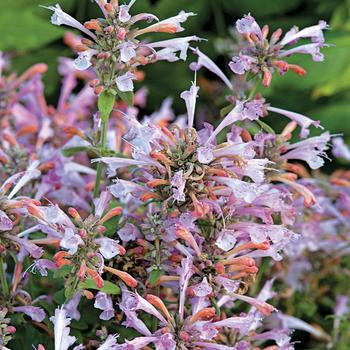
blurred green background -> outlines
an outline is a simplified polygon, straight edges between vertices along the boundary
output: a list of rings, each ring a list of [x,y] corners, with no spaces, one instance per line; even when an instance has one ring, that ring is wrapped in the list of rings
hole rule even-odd
[[[233,27],[236,20],[244,14],[251,12],[260,24],[268,23],[273,30],[279,27],[287,30],[296,23],[300,28],[317,23],[320,18],[329,22],[333,29],[326,33],[327,42],[335,46],[323,49],[326,58],[324,62],[314,63],[309,56],[301,56],[291,59],[306,68],[309,73],[303,78],[289,72],[283,77],[274,77],[272,87],[263,91],[273,105],[306,114],[315,119],[320,119],[332,133],[344,133],[349,142],[350,135],[350,0],[192,0],[138,0],[133,8],[133,13],[142,12],[150,12],[162,19],[176,14],[182,9],[197,13],[197,17],[191,17],[185,25],[186,29],[183,35],[195,34],[209,41],[197,44],[200,48],[214,58],[223,69],[227,69],[228,58],[222,58],[217,49],[219,41],[229,37],[228,29]],[[52,26],[49,21],[51,13],[38,5],[53,5],[56,1],[42,0],[0,0],[0,22],[2,26],[0,41],[0,50],[13,52],[13,68],[19,73],[33,63],[42,62],[48,63],[50,68],[45,77],[47,95],[50,102],[55,103],[59,89],[59,76],[57,72],[57,57],[62,56],[74,56],[69,48],[63,44],[62,37],[67,28]],[[195,59],[191,54],[187,62],[179,62],[174,64],[160,63],[146,68],[147,77],[146,81],[150,91],[150,97],[147,111],[151,111],[160,106],[162,100],[168,96],[173,96],[176,112],[184,112],[184,105],[179,97],[180,92],[189,87],[193,74],[188,68],[188,63]],[[82,22],[88,19],[100,16],[98,5],[89,0],[59,0],[63,9]],[[201,102],[213,103],[213,101],[202,96]]]

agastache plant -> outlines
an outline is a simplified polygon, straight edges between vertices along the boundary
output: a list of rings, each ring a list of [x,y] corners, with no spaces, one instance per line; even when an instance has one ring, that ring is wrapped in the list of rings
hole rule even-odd
[[[290,70],[304,76],[303,68],[287,62],[287,56],[298,53],[310,53],[316,62],[324,59],[319,49],[326,46],[322,30],[329,28],[325,22],[300,30],[294,27],[284,35],[277,29],[268,40],[268,26],[261,28],[250,14],[235,23],[242,46],[228,65],[235,74],[230,78],[198,48],[190,47],[191,43],[200,40],[197,36],[178,37],[157,42],[141,41],[148,33],[177,33],[183,30],[182,25],[193,13],[184,12],[163,21],[148,13],[130,15],[134,0],[125,5],[115,0],[95,0],[104,17],[80,23],[56,5],[46,7],[52,11],[52,23],[78,29],[84,37],[66,33],[65,41],[78,55],[77,59],[60,58],[59,71],[63,77],[61,93],[56,107],[47,104],[41,77],[46,70],[46,65],[36,65],[21,76],[5,75],[5,64],[0,64],[1,121],[0,168],[0,346],[6,350],[17,337],[16,330],[28,325],[47,334],[47,343],[32,338],[33,346],[39,350],[97,349],[102,350],[170,349],[247,350],[293,350],[292,329],[302,329],[327,340],[328,344],[339,344],[342,317],[348,312],[346,295],[339,295],[334,306],[334,335],[331,340],[320,330],[297,318],[278,311],[274,283],[302,289],[303,274],[313,263],[305,257],[315,251],[348,253],[347,242],[349,207],[348,188],[350,180],[349,172],[337,172],[327,180],[312,173],[324,165],[332,139],[329,131],[309,138],[310,128],[322,128],[319,122],[301,114],[271,106],[260,92],[260,85],[269,87],[273,72],[284,73]],[[139,109],[147,104],[147,91],[144,86],[134,93],[133,81],[143,79],[142,66],[162,60],[170,61],[186,60],[189,49],[198,59],[189,66],[195,71],[192,86],[181,94],[187,114],[176,118],[168,98],[157,112],[143,118]],[[196,79],[203,67],[218,76],[228,89],[225,97],[228,104],[213,124],[197,125],[197,100],[201,88]],[[287,117],[284,129],[279,134],[264,122],[269,112]],[[333,140],[333,154],[349,159],[350,151],[338,135]],[[235,88],[235,75],[245,75],[241,90]],[[78,94],[73,94],[78,78],[84,84]],[[292,47],[301,38],[311,39],[311,43]]]

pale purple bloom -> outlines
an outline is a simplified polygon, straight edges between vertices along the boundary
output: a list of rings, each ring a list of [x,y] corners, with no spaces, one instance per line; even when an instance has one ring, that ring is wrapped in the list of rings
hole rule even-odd
[[[107,209],[111,199],[112,199],[112,197],[109,191],[102,191],[99,198],[94,199],[95,215],[95,216],[102,217],[103,214],[106,209]]]
[[[136,75],[130,72],[128,72],[122,75],[118,76],[117,75],[116,82],[117,86],[120,91],[123,92],[133,91],[134,88],[133,81],[134,80],[136,79]]]
[[[94,39],[96,39],[96,37],[91,31],[87,29],[78,21],[68,14],[64,12],[58,4],[54,5],[56,6],[47,6],[49,7],[43,6],[43,7],[48,9],[54,12],[51,18],[52,25],[53,24],[58,26],[62,25],[66,25],[77,29],[83,32],[88,35]]]
[[[69,254],[73,255],[77,252],[79,244],[80,245],[84,245],[84,242],[81,237],[77,234],[75,234],[73,229],[71,228],[66,228],[65,231],[64,235],[60,242],[60,246],[68,250]]]
[[[15,196],[16,193],[29,182],[34,179],[37,179],[41,174],[40,170],[37,169],[40,163],[39,161],[33,161],[29,166],[27,170],[22,173],[20,173],[20,179],[18,181],[8,196],[9,200],[10,199]],[[15,174],[18,175],[19,175],[19,174]]]
[[[255,34],[261,41],[263,37],[260,27],[255,20],[254,17],[249,14],[247,15],[246,15],[242,18],[236,21],[236,28],[239,33],[244,34]]]
[[[323,30],[328,29],[329,29],[329,27],[325,21],[321,20],[320,20],[318,24],[319,25],[315,25],[308,27],[305,28],[300,31],[299,32],[295,26],[292,31],[288,32],[283,38],[280,43],[283,46],[290,43],[294,42],[300,39],[301,38],[311,38],[312,41],[318,43],[324,43],[324,39]]]
[[[332,139],[332,146],[333,144],[332,151],[333,155],[338,158],[342,158],[346,160],[350,161],[350,150],[349,146],[345,143],[343,138],[341,137],[336,137]]]
[[[105,342],[96,350],[115,350],[120,349],[120,347],[117,342],[117,335],[109,335]]]
[[[322,125],[321,127],[319,120],[318,122],[298,113],[293,112],[286,110],[268,106],[266,110],[273,112],[283,115],[296,122],[301,128],[301,132],[300,136],[305,139],[309,134],[309,129],[312,125],[318,128],[319,128],[323,129]]]
[[[181,93],[181,98],[185,100],[187,110],[188,120],[188,128],[192,128],[194,119],[196,103],[197,96],[199,89],[199,87],[194,83],[193,83],[189,91],[185,91]]]
[[[237,101],[235,106],[224,118],[207,140],[206,143],[207,144],[215,137],[226,127],[238,121],[247,119],[252,121],[257,120],[264,115],[264,100],[255,99],[250,101]]]
[[[23,313],[30,317],[33,321],[40,322],[42,322],[45,318],[45,312],[42,308],[28,305],[26,306],[22,306],[14,307],[13,310],[14,312],[18,312]]]
[[[186,21],[187,21],[188,17],[196,15],[192,12],[190,12],[180,11],[178,15],[169,18],[161,21],[148,27],[147,29],[150,33],[151,32],[153,28],[157,28],[158,26],[167,25],[171,25],[175,27],[176,27],[176,32],[180,32],[184,30],[184,28],[180,24]]]
[[[128,22],[131,18],[131,15],[129,13],[129,5],[120,5],[119,8],[119,12],[118,17],[119,21],[124,23]]]
[[[38,259],[44,254],[44,250],[40,247],[33,243],[28,239],[24,238],[23,239],[16,236],[12,235],[5,234],[5,237],[19,244],[21,248],[22,248],[32,257],[36,259]]]
[[[186,292],[188,285],[190,279],[193,274],[192,267],[192,261],[191,259],[187,257],[188,258],[183,258],[181,261],[181,266],[179,270],[180,278],[179,287],[180,285],[179,306],[179,316],[182,321],[184,314],[185,299],[186,293]]]
[[[119,45],[118,47],[120,50],[120,58],[122,62],[129,62],[132,58],[136,57],[136,51],[137,45],[129,41],[128,41]]]
[[[242,316],[232,317],[219,321],[213,323],[214,326],[219,327],[226,327],[239,330],[239,331],[242,335],[246,335],[248,332],[252,323],[254,322],[254,315],[250,314],[246,314],[248,315]]]
[[[123,242],[126,242],[135,240],[140,237],[141,237],[140,233],[137,227],[134,225],[130,223],[126,223],[122,228],[118,230],[118,235]]]
[[[208,164],[214,160],[214,158],[213,149],[210,147],[200,147],[197,149],[197,153],[198,161],[203,164]]]
[[[181,202],[185,201],[185,196],[184,192],[186,184],[186,180],[184,178],[183,174],[183,170],[178,170],[173,176],[171,183],[173,193],[173,197],[177,202]]]
[[[99,244],[100,246],[99,250],[105,259],[110,259],[114,257],[119,254],[120,254],[120,248],[118,243],[119,242],[107,237],[105,237],[101,238],[95,239],[95,242]]]
[[[312,44],[307,44],[298,46],[294,48],[287,50],[281,50],[279,56],[280,57],[286,57],[291,56],[291,55],[300,53],[301,54],[310,54],[315,62],[320,62],[324,60],[324,55],[320,52],[320,48],[326,46],[326,44],[310,43]]]
[[[80,312],[79,312],[78,308],[82,295],[82,294],[79,290],[74,296],[74,297],[70,299],[67,303],[63,305],[63,309],[66,310],[67,316],[68,317],[75,320],[79,321],[81,316]]]
[[[13,228],[13,224],[11,219],[8,217],[4,211],[0,210],[0,231],[9,231]]]
[[[48,276],[48,274],[47,270],[55,270],[58,268],[55,262],[52,261],[47,259],[38,259],[40,260],[36,260],[31,269],[31,270],[34,274],[37,270],[39,272],[41,276]]]
[[[248,203],[251,203],[270,188],[265,184],[259,185],[252,183],[245,182],[240,180],[231,178],[213,176],[212,179],[218,182],[226,185],[232,192],[236,198],[243,200]]]
[[[324,162],[323,157],[327,157],[327,155],[324,151],[328,149],[328,144],[330,140],[330,136],[329,132],[325,132],[319,136],[312,137],[307,139],[290,145],[285,148],[289,151],[281,156],[282,159],[298,159],[303,160],[308,163],[311,169],[317,169],[323,166]]]
[[[180,51],[180,53],[179,58],[185,61],[187,58],[187,52],[189,48],[190,44],[189,45],[190,41],[198,41],[202,40],[199,37],[195,36],[190,36],[186,37],[183,37],[165,40],[157,42],[147,44],[147,47],[154,48],[164,48],[169,50],[170,55],[175,52]],[[157,57],[159,56],[159,52],[157,52]]]
[[[226,252],[232,249],[235,245],[237,241],[237,240],[234,234],[234,231],[226,229],[223,229],[219,234],[216,240],[216,242],[215,244],[221,249]]]
[[[229,64],[229,66],[234,73],[241,75],[250,70],[251,68],[251,64],[256,61],[253,57],[246,55],[241,54],[238,56],[234,56]]]
[[[103,320],[109,320],[114,317],[114,313],[115,313],[113,306],[111,297],[106,294],[107,293],[102,292],[98,292],[95,298],[95,300],[94,307],[104,311],[100,314],[99,318]]]
[[[78,57],[74,60],[74,67],[78,70],[83,71],[87,69],[92,66],[91,59],[97,52],[97,50],[87,49],[89,50],[84,51],[79,53]]]
[[[69,336],[70,330],[69,326],[70,324],[70,318],[67,318],[67,312],[63,307],[55,309],[55,315],[50,318],[51,322],[53,322],[54,326],[55,349],[56,350],[68,350],[69,347],[75,343],[76,339],[74,336]]]
[[[198,57],[198,61],[194,62],[190,65],[191,69],[196,71],[204,67],[221,78],[224,83],[228,86],[231,91],[233,87],[231,82],[230,81],[215,63],[206,55],[197,48],[192,50]]]
[[[205,297],[211,294],[212,292],[212,287],[210,286],[206,277],[204,277],[202,281],[198,284],[194,286],[193,287],[193,291],[196,297]]]

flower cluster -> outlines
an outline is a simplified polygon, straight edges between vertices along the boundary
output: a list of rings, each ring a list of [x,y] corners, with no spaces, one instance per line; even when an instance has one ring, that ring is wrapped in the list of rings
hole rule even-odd
[[[129,15],[135,0],[126,5],[114,0],[96,0],[105,17],[81,24],[56,5],[47,8],[53,11],[52,24],[70,26],[83,32],[89,39],[67,34],[64,40],[79,54],[76,60],[60,58],[59,71],[63,77],[61,93],[56,108],[46,103],[41,77],[47,67],[37,64],[19,77],[5,74],[0,76],[1,117],[0,168],[0,346],[6,350],[16,339],[16,330],[28,324],[48,336],[45,342],[33,338],[33,346],[40,350],[87,349],[109,350],[166,349],[249,350],[293,350],[295,345],[291,335],[294,328],[325,336],[322,332],[303,321],[276,311],[274,282],[301,290],[304,275],[313,261],[308,255],[316,252],[348,254],[347,241],[350,197],[348,172],[338,172],[326,180],[311,173],[323,166],[333,136],[326,132],[309,138],[310,128],[322,128],[319,122],[300,114],[272,106],[253,89],[248,96],[242,96],[217,65],[197,48],[190,49],[199,58],[189,66],[197,72],[203,67],[220,77],[229,89],[222,119],[215,123],[196,127],[196,105],[200,88],[195,79],[188,91],[181,93],[187,112],[186,116],[175,116],[168,98],[153,115],[142,117],[140,110],[147,102],[147,90],[141,87],[130,100],[125,94],[134,90],[133,81],[142,77],[141,66],[161,60],[186,60],[190,42],[200,40],[196,35],[157,42],[140,42],[139,36],[153,32],[176,33],[183,30],[181,24],[194,14],[181,11],[177,16],[161,21],[151,14]],[[320,48],[325,46],[322,30],[327,28],[326,22],[299,31],[296,26],[282,38],[278,29],[267,42],[268,27],[261,28],[250,14],[237,21],[237,29],[247,43],[228,65],[237,75],[250,71],[268,87],[273,69],[283,73],[290,69],[304,75],[303,69],[280,59],[295,53],[311,53],[316,61],[321,59]],[[270,112],[288,118],[282,133],[277,133],[263,121]],[[333,154],[349,159],[350,153],[340,137],[333,139]],[[334,314],[339,317],[347,313],[347,298],[339,295]],[[313,43],[284,49],[301,38],[311,38]],[[140,29],[135,24],[144,20],[155,23]],[[77,93],[73,93],[79,80],[83,88]],[[276,273],[266,275],[266,263]],[[339,330],[339,319],[335,319],[334,329]],[[300,127],[299,139],[294,131]],[[0,65],[0,73],[7,67]]]

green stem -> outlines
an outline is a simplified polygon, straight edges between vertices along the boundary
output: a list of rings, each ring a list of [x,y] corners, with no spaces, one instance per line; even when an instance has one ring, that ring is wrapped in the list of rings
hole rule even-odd
[[[9,289],[7,281],[5,272],[4,265],[3,257],[0,257],[0,279],[3,292],[3,295],[5,300],[8,298],[9,294]]]
[[[250,92],[249,96],[248,97],[249,100],[253,98],[255,94],[259,83],[257,82],[256,82],[253,88]]]
[[[155,240],[156,256],[156,261],[157,269],[160,269],[161,260],[160,251],[160,240],[159,236],[156,236]],[[155,332],[157,329],[157,324],[158,322],[156,318],[154,318],[152,325],[153,332]],[[160,295],[160,285],[156,286],[156,294],[159,298]]]
[[[103,173],[103,168],[104,166],[102,162],[99,162],[97,166],[97,170],[95,184],[94,191],[93,196],[94,194],[94,198],[98,197],[99,195],[101,180]],[[102,121],[102,132],[100,145],[101,149],[104,149],[106,146],[107,140],[108,120],[105,122]]]

